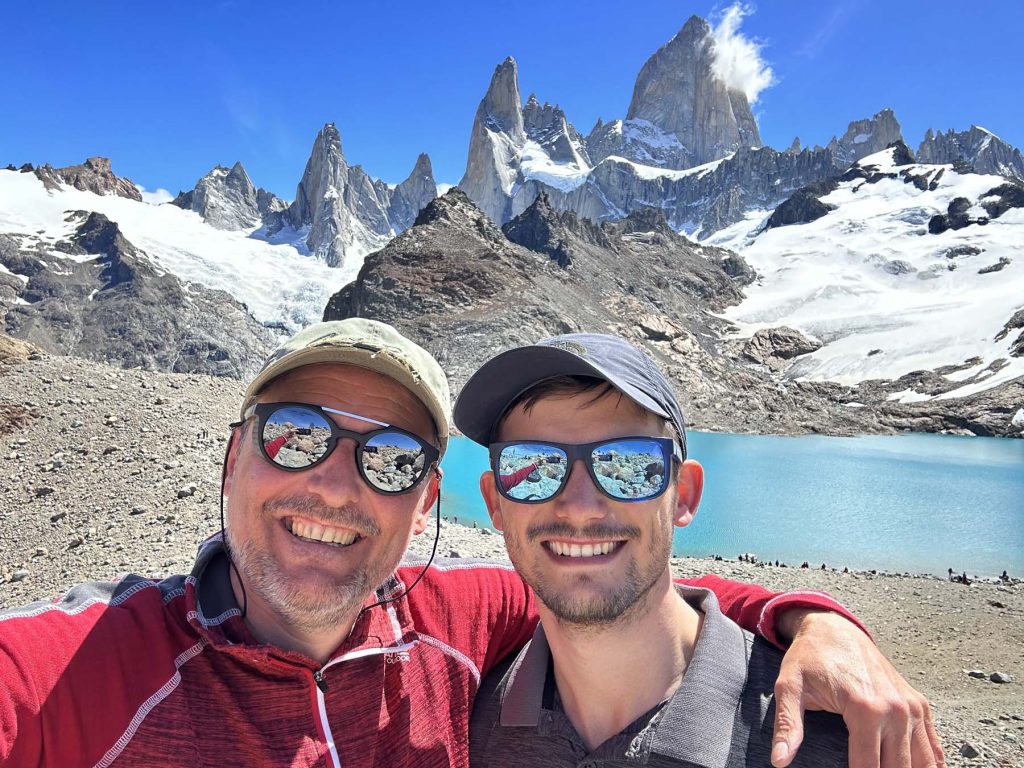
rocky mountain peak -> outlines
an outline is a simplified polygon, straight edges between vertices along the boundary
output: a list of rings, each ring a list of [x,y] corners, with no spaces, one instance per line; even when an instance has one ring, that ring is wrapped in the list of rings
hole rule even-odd
[[[1024,158],[1019,150],[980,126],[972,125],[969,130],[959,132],[952,130],[937,133],[929,128],[918,150],[918,157],[922,163],[946,164],[965,163],[973,172],[996,174],[1024,180]]]
[[[134,183],[128,179],[119,177],[113,172],[109,158],[97,157],[88,158],[83,164],[59,168],[54,168],[48,164],[34,170],[36,175],[48,189],[55,189],[67,184],[81,191],[86,191],[101,195],[111,194],[142,202],[141,193]]]
[[[495,222],[501,223],[512,217],[511,193],[517,178],[521,150],[526,140],[517,74],[517,64],[511,56],[496,67],[489,86],[477,109],[471,132],[466,171],[458,186]],[[531,110],[540,109],[539,104],[535,98]]]
[[[465,192],[456,186],[441,196],[435,198],[424,207],[414,221],[413,227],[426,226],[441,223],[447,226],[453,225],[459,228],[470,229],[483,234],[489,239],[504,240],[502,233]]]
[[[395,231],[403,231],[412,225],[420,211],[437,196],[437,188],[429,156],[425,153],[420,153],[409,177],[394,189],[388,209],[388,219]]]
[[[524,137],[522,109],[518,85],[517,62],[510,56],[496,67],[487,91],[478,109],[477,119],[483,119],[490,130],[505,133],[514,140],[521,141]]]
[[[645,120],[665,132],[676,136],[687,152],[687,167],[698,165],[718,159],[743,146],[761,147],[760,136],[745,94],[737,89],[731,89],[715,76],[713,68],[715,52],[709,25],[704,19],[693,15],[672,39],[649,58],[638,75],[626,120]]]
[[[318,133],[314,141],[312,151],[297,189],[294,201],[288,210],[288,214],[293,226],[297,228],[313,223],[316,210],[328,189],[333,188],[340,191],[344,189],[344,178],[348,167],[343,154],[340,135],[334,123],[327,123]]]
[[[852,121],[844,135],[839,139],[833,138],[828,147],[833,153],[838,167],[849,166],[862,158],[884,150],[895,142],[903,142],[901,128],[892,109],[884,108],[870,118]]]
[[[219,164],[197,182],[193,190],[181,193],[171,202],[179,207],[199,213],[209,225],[221,230],[242,230],[257,226],[269,216],[285,209],[285,203],[271,193],[254,185],[241,162],[237,161],[230,169]]]

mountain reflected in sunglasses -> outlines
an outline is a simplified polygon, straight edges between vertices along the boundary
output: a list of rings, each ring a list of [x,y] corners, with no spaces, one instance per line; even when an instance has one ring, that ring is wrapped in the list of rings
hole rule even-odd
[[[489,446],[491,466],[499,493],[509,500],[521,503],[541,503],[551,500],[563,490],[577,458],[582,461],[596,487],[605,495],[617,501],[646,501],[661,495],[667,487],[675,450],[672,438],[642,437],[625,437],[582,444],[568,444],[537,441],[516,441],[496,443]]]
[[[284,470],[301,471],[317,465],[331,454],[341,439],[350,437],[357,445],[355,455],[357,468],[364,481],[376,491],[385,494],[405,493],[416,486],[439,459],[439,450],[415,435],[388,424],[346,412],[310,404],[292,403],[259,403],[254,408],[262,455],[270,462]],[[380,426],[382,428],[363,433],[342,429],[330,417],[331,412]]]

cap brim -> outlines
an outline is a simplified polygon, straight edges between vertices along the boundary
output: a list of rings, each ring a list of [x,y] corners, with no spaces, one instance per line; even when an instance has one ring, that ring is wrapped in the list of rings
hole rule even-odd
[[[364,368],[390,378],[411,392],[427,408],[438,431],[439,448],[442,455],[446,452],[450,428],[445,408],[435,395],[408,366],[385,352],[378,350],[373,351],[355,346],[324,345],[317,347],[306,347],[291,353],[274,362],[264,370],[249,384],[243,402],[242,417],[260,391],[272,381],[291,370],[319,363],[334,363]]]
[[[660,405],[644,393],[620,382],[600,367],[573,353],[557,347],[535,345],[512,349],[498,355],[486,363],[469,379],[458,397],[453,414],[455,425],[465,436],[482,445],[488,445],[493,427],[511,403],[527,390],[543,381],[560,376],[593,376],[607,381],[641,407],[667,419],[671,418]]]

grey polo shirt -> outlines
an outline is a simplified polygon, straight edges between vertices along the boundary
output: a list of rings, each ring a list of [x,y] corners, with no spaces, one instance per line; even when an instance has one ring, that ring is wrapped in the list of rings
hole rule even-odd
[[[550,652],[542,626],[516,658],[496,668],[485,680],[476,699],[470,727],[470,767],[536,768],[546,766],[688,766],[706,768],[731,768],[735,766],[769,766],[775,710],[773,689],[783,654],[770,644],[747,633],[721,613],[716,597],[710,591],[676,585],[679,593],[706,616],[690,664],[675,695],[590,752],[560,705],[554,678]],[[805,737],[792,765],[847,768],[847,732],[841,716],[810,711],[805,715]]]

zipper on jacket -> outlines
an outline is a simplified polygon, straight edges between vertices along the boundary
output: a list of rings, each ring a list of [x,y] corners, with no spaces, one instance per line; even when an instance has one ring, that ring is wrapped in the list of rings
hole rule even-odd
[[[328,690],[328,685],[322,669],[318,669],[313,674],[313,679],[317,687],[325,694]]]

